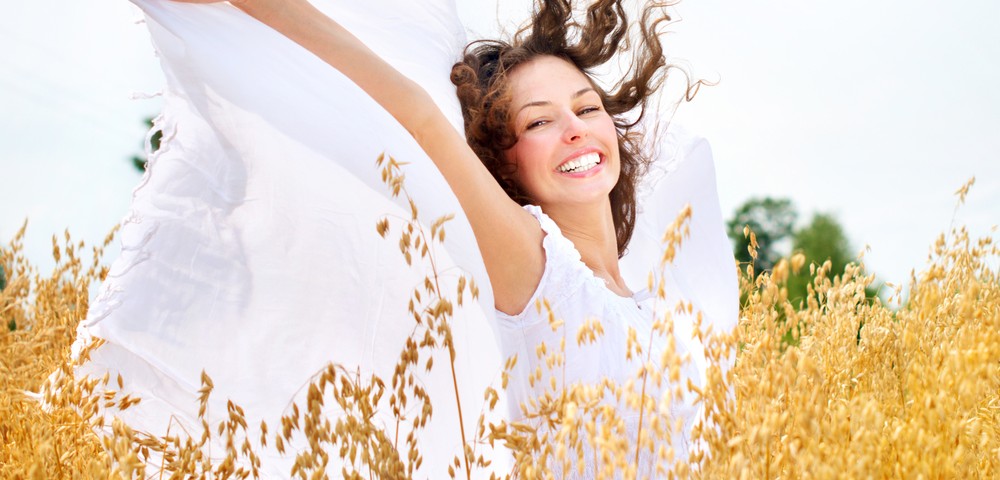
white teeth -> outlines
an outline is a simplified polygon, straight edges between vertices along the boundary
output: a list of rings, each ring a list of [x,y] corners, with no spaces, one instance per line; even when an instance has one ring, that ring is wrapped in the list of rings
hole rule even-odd
[[[583,155],[561,165],[556,170],[563,173],[573,173],[587,171],[600,163],[600,156],[597,152]]]

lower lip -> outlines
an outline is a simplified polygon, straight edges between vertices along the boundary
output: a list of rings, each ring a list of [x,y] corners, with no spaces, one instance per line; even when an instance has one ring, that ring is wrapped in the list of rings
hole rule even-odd
[[[600,162],[596,165],[588,170],[580,172],[558,172],[562,175],[567,176],[573,178],[586,178],[595,175],[600,172],[604,167],[607,161],[603,158],[601,158]]]

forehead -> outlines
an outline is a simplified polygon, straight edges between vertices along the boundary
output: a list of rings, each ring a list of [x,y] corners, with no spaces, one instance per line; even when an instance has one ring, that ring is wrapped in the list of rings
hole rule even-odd
[[[509,85],[512,103],[515,108],[526,103],[541,101],[556,101],[568,98],[582,89],[592,87],[589,78],[575,66],[567,61],[557,57],[549,56],[542,56],[520,65],[508,75]]]

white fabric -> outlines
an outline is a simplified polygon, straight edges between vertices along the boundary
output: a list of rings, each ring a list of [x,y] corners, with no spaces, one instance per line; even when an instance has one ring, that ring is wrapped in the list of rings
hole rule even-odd
[[[519,360],[511,376],[516,379],[507,389],[511,418],[522,419],[522,406],[573,384],[598,386],[605,379],[613,379],[623,386],[629,378],[634,378],[648,359],[658,364],[670,338],[653,331],[653,321],[670,315],[675,324],[673,341],[678,357],[689,359],[681,367],[681,384],[686,385],[688,380],[698,387],[703,386],[706,368],[703,345],[692,335],[692,316],[675,313],[676,297],[663,302],[647,289],[635,291],[631,297],[623,297],[613,292],[583,262],[574,244],[562,234],[557,224],[537,206],[529,205],[524,208],[537,218],[544,233],[543,248],[546,259],[544,271],[533,296],[523,311],[516,315],[496,312],[504,357],[516,356]],[[689,433],[699,412],[692,395],[678,401],[669,399],[671,419],[682,419],[682,427],[671,443],[678,458],[686,458]],[[625,402],[610,400],[625,423],[625,429],[634,439],[638,432],[639,411],[628,408]],[[580,344],[576,340],[577,334],[591,318],[600,320],[603,332],[597,342]],[[564,338],[564,364],[553,367],[535,352],[543,343],[547,352],[558,351]],[[628,357],[627,346],[630,329],[635,332],[644,353]],[[655,472],[655,458],[644,449],[640,472]],[[658,400],[667,391],[649,382],[645,393]],[[543,373],[533,386],[523,380],[537,370]],[[554,318],[564,323],[554,330],[549,323],[550,310]],[[583,478],[592,478],[597,474],[587,467]],[[556,391],[551,388],[550,377],[555,380]],[[547,301],[547,308],[540,306]]]
[[[405,162],[406,185],[425,223],[452,212],[444,248],[435,249],[445,285],[453,285],[459,271],[478,279],[480,300],[456,311],[457,375],[467,437],[473,439],[486,385],[498,386],[503,357],[490,287],[470,227],[444,180],[402,127],[343,76],[296,45],[227,4],[197,5],[155,0],[131,0],[142,8],[167,79],[164,110],[155,125],[164,132],[161,149],[152,158],[121,231],[122,249],[80,329],[79,347],[93,336],[107,340],[78,374],[123,376],[124,388],[144,401],[119,414],[136,429],[157,435],[198,430],[196,398],[202,369],[212,377],[216,388],[209,411],[214,421],[224,417],[226,399],[244,406],[252,431],[262,418],[273,426],[292,400],[304,399],[303,385],[329,361],[388,379],[413,321],[405,310],[412,288],[422,283],[427,267],[406,268],[395,242],[378,237],[374,223],[384,216],[408,218],[406,200],[389,198],[373,162],[383,151]],[[621,262],[629,285],[645,285],[646,272],[657,264],[660,234],[685,202],[695,205],[692,235],[668,277],[670,292],[695,301],[718,331],[735,325],[737,301],[731,253],[722,230],[710,153],[704,142],[674,133],[664,137],[659,171],[651,176],[630,254]],[[465,42],[463,30],[450,0],[372,0],[365,2],[316,0],[315,5],[339,21],[403,73],[421,83],[458,128],[462,119],[448,74]],[[435,416],[419,437],[424,460],[419,477],[441,478],[461,445],[447,354],[441,354],[432,373],[420,378],[433,400]],[[274,452],[264,452],[265,475],[286,478],[292,459],[276,459]],[[502,472],[507,464],[507,453],[478,445]],[[503,400],[495,411],[508,412]]]

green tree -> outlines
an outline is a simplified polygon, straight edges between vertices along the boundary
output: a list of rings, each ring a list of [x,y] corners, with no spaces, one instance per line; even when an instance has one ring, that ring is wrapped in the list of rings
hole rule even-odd
[[[793,239],[793,253],[802,253],[806,260],[803,268],[798,272],[789,274],[786,286],[790,303],[797,309],[805,305],[805,301],[808,294],[808,285],[814,280],[809,267],[813,264],[818,266],[828,261],[832,264],[827,278],[843,275],[848,264],[856,261],[843,228],[833,215],[825,213],[816,213],[812,218],[809,224],[795,232]],[[878,292],[880,287],[874,284],[865,287],[866,299],[868,303],[881,302]],[[863,320],[857,327],[856,341],[860,342],[864,324]]]
[[[755,272],[770,271],[783,255],[778,250],[779,243],[792,235],[795,223],[798,215],[790,199],[764,197],[766,198],[751,198],[738,207],[734,215],[727,223],[727,232],[734,245],[734,253],[738,261],[742,264],[752,261],[749,252],[750,238],[744,235],[744,229],[747,225],[754,234],[758,243],[757,258],[754,262]]]
[[[0,293],[6,288],[7,284],[7,280],[5,270],[3,265],[0,265]],[[9,331],[15,331],[17,327],[16,321],[12,318],[7,321],[7,327]]]
[[[148,160],[144,151],[142,154],[138,154],[131,157],[131,163],[137,170],[141,172],[145,171]],[[151,151],[155,152],[160,148],[160,144],[162,137],[162,131],[159,130],[154,133],[150,139]],[[153,128],[153,117],[147,117],[144,121],[147,127],[151,129]]]
[[[805,267],[796,274],[789,275],[787,286],[789,299],[796,308],[805,298],[808,291],[807,286],[812,280],[812,276],[808,267],[812,264],[821,265],[828,260],[831,262],[830,277],[842,275],[847,264],[854,260],[848,239],[843,228],[834,215],[826,213],[818,213],[813,215],[809,223],[802,228],[794,232],[792,243],[793,253],[802,253],[805,257]]]

